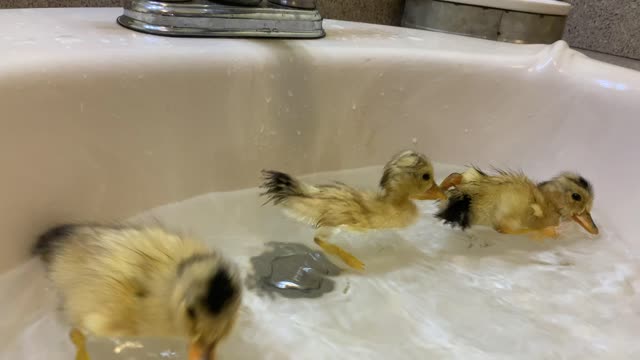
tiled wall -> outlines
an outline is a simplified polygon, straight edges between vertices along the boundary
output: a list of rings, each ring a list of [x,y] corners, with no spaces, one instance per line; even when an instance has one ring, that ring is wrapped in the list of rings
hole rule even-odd
[[[636,59],[640,59],[640,0],[565,0],[574,6],[567,24],[564,37],[572,46]]]
[[[568,21],[565,33],[565,38],[572,46],[636,59],[640,59],[640,0],[565,0],[575,5]],[[404,0],[317,0],[318,6],[322,15],[327,18],[367,22],[397,26],[400,22]],[[35,7],[121,6],[121,0],[0,0],[0,8]]]
[[[316,0],[321,15],[328,18],[391,25],[400,25],[401,18],[404,5],[404,0]]]
[[[318,7],[322,15],[327,18],[365,22],[392,25],[399,25],[403,7],[404,0],[317,0]],[[0,8],[50,7],[81,7],[85,6],[100,7],[116,7],[121,6],[122,0],[0,0]]]
[[[50,7],[100,7],[121,6],[121,0],[0,0],[0,8],[7,8]]]

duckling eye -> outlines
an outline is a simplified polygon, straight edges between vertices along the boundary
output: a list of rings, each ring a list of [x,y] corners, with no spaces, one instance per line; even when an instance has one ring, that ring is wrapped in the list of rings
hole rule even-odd
[[[581,201],[582,199],[581,195],[576,193],[573,193],[572,196],[571,196],[574,201]]]
[[[430,174],[426,173],[422,175],[422,179],[426,181],[430,180],[431,177]]]
[[[187,309],[187,314],[190,319],[194,320],[196,317],[196,312],[194,307],[193,306],[189,306]]]

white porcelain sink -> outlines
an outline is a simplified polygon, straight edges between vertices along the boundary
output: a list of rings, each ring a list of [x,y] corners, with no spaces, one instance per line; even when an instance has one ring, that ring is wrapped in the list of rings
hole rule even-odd
[[[507,44],[431,32],[326,20],[327,38],[314,41],[166,38],[132,32],[115,24],[120,9],[0,10],[0,161],[2,165],[0,222],[3,250],[0,254],[0,269],[5,272],[26,261],[35,236],[51,225],[64,221],[125,219],[147,209],[212,192],[235,190],[257,186],[261,168],[275,168],[302,174],[383,164],[393,153],[402,148],[417,148],[439,163],[491,165],[521,168],[536,179],[545,179],[562,170],[577,170],[592,181],[596,190],[595,217],[627,252],[634,265],[640,252],[637,234],[640,171],[637,165],[640,104],[640,73],[589,59],[559,42],[549,46]],[[246,342],[235,339],[221,359],[250,359],[261,355]],[[501,353],[441,352],[442,358],[515,358]],[[0,287],[5,303],[29,297],[17,287]],[[633,271],[628,279],[631,304],[638,305],[639,280]],[[354,358],[337,345],[325,344],[328,358]],[[287,354],[287,349],[280,348],[280,359],[317,359],[306,353]],[[217,245],[244,259],[255,254],[241,253],[236,243]],[[236,228],[264,221],[238,215]],[[627,343],[622,341],[620,347],[597,358],[619,358]],[[372,298],[369,311],[384,313],[384,304]],[[6,325],[0,328],[0,337],[9,338],[16,328]],[[558,353],[547,358],[572,358]],[[377,358],[363,351],[360,358]],[[393,319],[389,318],[389,331],[393,332]]]

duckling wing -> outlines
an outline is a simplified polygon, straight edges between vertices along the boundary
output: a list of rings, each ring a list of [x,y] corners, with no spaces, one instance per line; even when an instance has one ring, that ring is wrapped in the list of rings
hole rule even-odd
[[[359,227],[368,227],[368,221],[372,211],[370,202],[375,198],[374,194],[363,192],[341,183],[333,183],[335,184],[316,186],[315,192],[306,196],[291,198],[286,204],[287,214],[299,220],[317,227],[334,227],[343,225],[347,225]]]
[[[375,194],[358,190],[343,183],[337,182],[325,185],[310,185],[288,174],[276,171],[263,171],[263,183],[261,187],[266,190],[261,194],[267,197],[267,201],[283,207],[287,215],[299,221],[318,227],[334,227],[342,225],[349,225],[356,228],[366,228],[370,227],[371,214],[378,208]]]
[[[533,182],[523,174],[502,171],[496,176],[482,177],[460,186],[459,190],[471,197],[471,210],[473,223],[492,226],[499,225],[508,225],[513,228],[529,228],[536,219],[543,218],[546,214],[547,205],[542,195]]]

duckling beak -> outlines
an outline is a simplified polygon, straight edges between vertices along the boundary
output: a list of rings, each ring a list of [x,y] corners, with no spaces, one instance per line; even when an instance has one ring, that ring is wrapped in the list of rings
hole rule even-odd
[[[585,212],[579,215],[576,215],[572,216],[572,219],[582,226],[582,227],[590,233],[596,235],[600,232],[598,228],[594,222],[589,212],[585,210]]]
[[[453,187],[460,184],[463,180],[463,175],[459,173],[452,173],[444,179],[440,185],[440,188],[445,191],[452,187]]]
[[[192,343],[189,348],[188,360],[215,360],[215,344],[210,345],[203,347],[196,343]]]
[[[424,193],[412,196],[413,199],[418,200],[446,200],[447,198],[445,194],[440,187],[435,184],[425,192]]]

